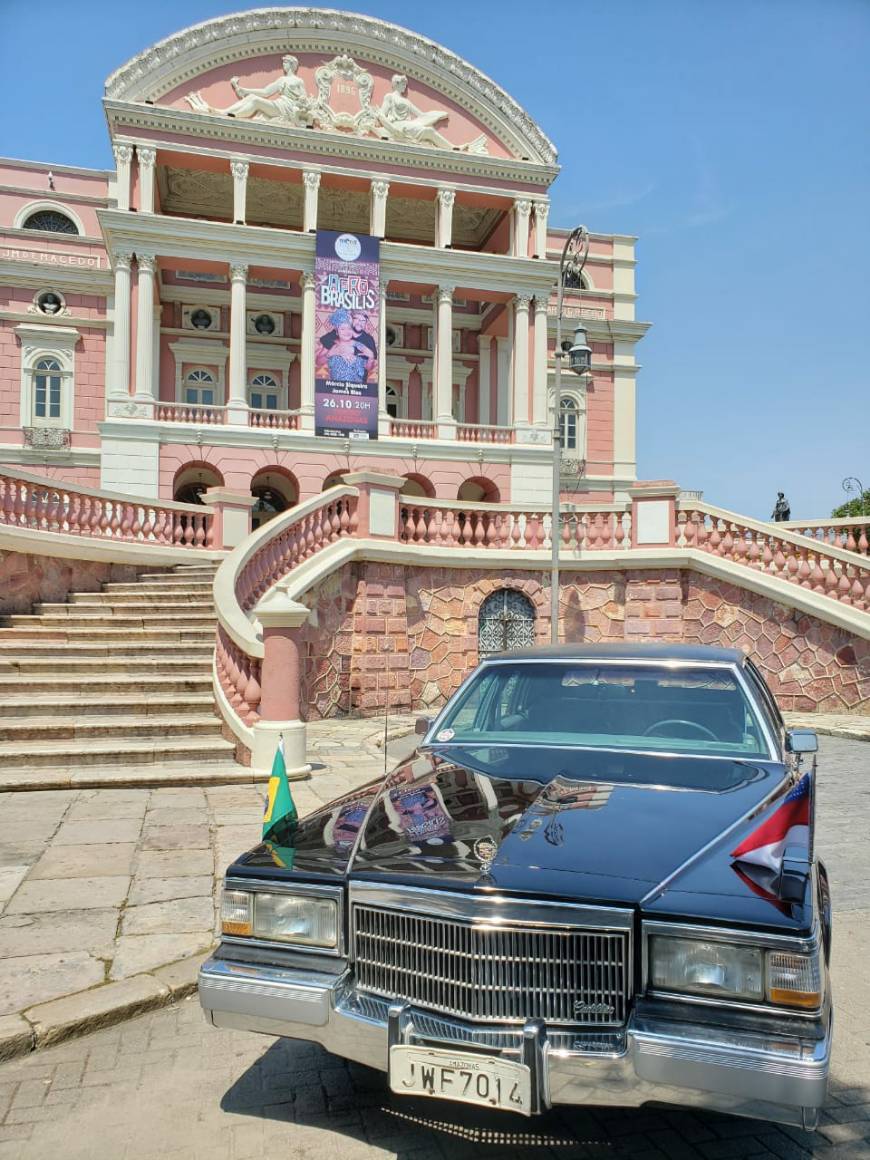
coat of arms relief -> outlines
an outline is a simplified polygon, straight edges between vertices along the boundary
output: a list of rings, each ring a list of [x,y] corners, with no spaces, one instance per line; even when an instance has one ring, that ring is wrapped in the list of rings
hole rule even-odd
[[[283,57],[283,75],[261,88],[246,88],[236,76],[230,79],[237,100],[224,109],[209,105],[197,91],[185,97],[193,111],[258,121],[268,121],[296,128],[314,128],[375,137],[400,144],[421,145],[481,155],[488,153],[486,139],[483,134],[460,146],[454,146],[437,128],[449,119],[449,111],[440,109],[422,111],[407,96],[408,78],[400,73],[392,77],[390,89],[379,106],[372,102],[374,77],[345,53],[320,66],[315,71],[316,95],[309,95],[305,82],[298,74],[298,59],[290,54]],[[352,94],[354,98],[348,107],[346,98]]]

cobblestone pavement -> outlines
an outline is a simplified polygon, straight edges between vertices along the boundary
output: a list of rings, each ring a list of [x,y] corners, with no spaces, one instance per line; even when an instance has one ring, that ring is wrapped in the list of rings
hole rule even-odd
[[[0,1031],[3,1018],[25,1011],[27,1022],[41,1026],[62,1009],[45,1005],[98,985],[128,980],[190,956],[213,945],[216,921],[214,895],[228,862],[259,839],[264,786],[246,785],[192,788],[29,791],[0,794]],[[294,783],[293,794],[303,814],[383,772],[383,720],[324,721],[310,726],[309,755],[315,767],[310,781]],[[396,761],[414,742],[413,736],[390,743],[389,758]],[[392,718],[393,732],[409,727],[411,719]]]
[[[834,979],[838,1019],[830,1100],[819,1131],[813,1134],[765,1123],[677,1110],[557,1111],[535,1120],[484,1115],[455,1105],[418,1104],[389,1096],[382,1075],[332,1057],[313,1045],[207,1028],[195,997],[172,1007],[0,1066],[0,1160],[37,1160],[54,1155],[70,1160],[181,1160],[244,1160],[267,1157],[324,1158],[400,1157],[405,1160],[551,1156],[723,1160],[734,1158],[870,1158],[870,906],[864,889],[870,873],[870,745],[825,737],[821,742],[818,845],[831,873],[835,904]]]

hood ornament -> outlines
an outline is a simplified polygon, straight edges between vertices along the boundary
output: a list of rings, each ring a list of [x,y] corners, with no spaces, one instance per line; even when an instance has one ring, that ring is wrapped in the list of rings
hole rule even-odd
[[[498,844],[492,836],[487,835],[476,840],[473,846],[473,854],[479,860],[481,867],[481,871],[483,875],[488,875],[492,865],[498,853]]]

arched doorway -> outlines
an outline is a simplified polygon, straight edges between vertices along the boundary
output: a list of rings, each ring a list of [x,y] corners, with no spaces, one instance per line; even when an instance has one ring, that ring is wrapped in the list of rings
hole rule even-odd
[[[299,490],[297,481],[290,473],[278,468],[269,468],[259,471],[251,480],[251,493],[258,499],[252,510],[252,530],[255,530],[298,502]]]
[[[483,477],[473,477],[461,483],[456,497],[461,501],[495,503],[500,502],[500,493],[498,487],[490,480]]]
[[[480,657],[507,650],[532,647],[534,640],[534,606],[527,596],[514,589],[499,589],[488,596],[481,604],[478,617],[478,651]]]
[[[415,473],[407,473],[404,478],[406,482],[402,487],[399,494],[410,497],[433,498],[435,495],[435,490],[430,480],[423,476]]]
[[[182,467],[176,472],[173,483],[173,498],[175,502],[193,504],[206,502],[202,497],[207,488],[224,485],[224,479],[220,472],[210,464],[203,462],[195,462]]]

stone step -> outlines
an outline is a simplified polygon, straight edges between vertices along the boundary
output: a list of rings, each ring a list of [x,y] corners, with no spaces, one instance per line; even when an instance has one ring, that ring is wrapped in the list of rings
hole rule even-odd
[[[109,582],[104,584],[101,590],[76,593],[71,596],[73,600],[97,598],[104,594],[131,595],[139,593],[173,596],[177,593],[191,592],[202,593],[210,593],[213,588],[213,580],[196,581],[192,578],[178,577],[169,577],[165,583],[151,582]]]
[[[147,628],[183,629],[187,626],[198,629],[208,627],[214,628],[216,621],[214,613],[195,609],[186,612],[158,611],[148,615],[138,609],[139,615],[129,613],[129,609],[115,613],[95,607],[93,611],[83,612],[74,610],[63,613],[41,613],[36,615],[16,614],[3,617],[0,627],[21,628],[58,628],[63,632],[107,628],[113,630]]]
[[[161,675],[174,676],[179,673],[190,674],[202,678],[211,675],[211,658],[207,656],[192,657],[183,653],[168,659],[161,651],[155,654],[135,655],[107,653],[90,656],[78,656],[66,658],[65,651],[61,654],[48,652],[42,655],[27,655],[11,657],[6,654],[0,654],[7,663],[0,670],[12,676],[16,673],[26,676],[55,672],[89,681],[93,676],[113,672],[135,675]]]
[[[116,628],[97,626],[74,626],[70,627],[35,625],[26,627],[0,627],[0,642],[54,640],[61,644],[78,640],[94,640],[133,645],[150,641],[177,642],[214,640],[214,625],[186,627],[175,629],[169,627],[147,628]]]
[[[81,769],[55,768],[28,769],[19,767],[0,770],[0,793],[8,792],[58,789],[123,788],[160,788],[176,786],[212,786],[269,782],[269,773],[256,774],[249,768],[222,758],[205,763],[165,762],[159,765],[127,764],[120,766],[92,766]]]
[[[125,592],[107,591],[95,593],[83,593],[73,594],[67,606],[74,607],[87,607],[95,605],[138,604],[150,605],[165,604],[179,604],[192,602],[214,606],[211,588],[191,589],[185,586],[174,589],[166,589],[160,592],[145,590]]]
[[[9,719],[23,722],[45,717],[53,720],[72,715],[79,717],[116,715],[120,716],[133,715],[159,720],[188,713],[191,717],[213,712],[214,698],[212,692],[196,693],[181,691],[173,693],[113,693],[109,696],[91,695],[89,689],[86,695],[66,693],[62,691],[0,695],[0,724]]]
[[[97,739],[93,738],[41,741],[28,741],[25,748],[18,742],[0,742],[0,768],[4,773],[12,769],[29,770],[46,767],[67,768],[81,768],[87,766],[123,765],[128,762],[135,764],[155,764],[167,761],[203,762],[230,761],[234,763],[234,745],[219,735],[188,738]]]
[[[87,640],[64,643],[61,651],[56,640],[3,642],[0,638],[0,672],[4,661],[12,663],[24,662],[41,657],[53,657],[59,662],[66,658],[70,660],[93,658],[114,658],[117,650],[113,643]],[[156,659],[162,657],[167,659],[189,661],[193,664],[210,664],[214,650],[213,639],[197,643],[154,641],[138,643],[134,650],[126,650],[122,657],[135,664],[141,659]]]
[[[193,714],[178,714],[155,717],[142,716],[135,713],[73,716],[45,716],[20,719],[0,719],[0,742],[41,742],[75,740],[91,738],[124,743],[129,739],[158,738],[162,739],[215,737],[220,735],[220,723],[216,715],[200,713]]]
[[[102,663],[90,673],[77,671],[86,661],[77,666],[49,665],[46,671],[22,666],[21,671],[11,674],[0,668],[0,699],[7,689],[20,694],[23,684],[34,697],[52,693],[72,694],[86,687],[87,693],[96,696],[106,694],[148,694],[156,693],[168,696],[174,693],[207,693],[213,689],[210,671],[197,672],[189,669],[169,670],[164,663],[150,670],[134,666],[127,672],[121,667],[112,667]]]

